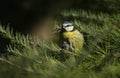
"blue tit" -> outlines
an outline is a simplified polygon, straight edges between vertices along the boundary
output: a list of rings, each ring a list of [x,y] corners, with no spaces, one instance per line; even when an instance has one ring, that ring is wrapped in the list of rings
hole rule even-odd
[[[82,34],[83,33],[81,33],[73,26],[71,22],[67,21],[66,21],[62,24],[61,28],[60,37],[60,42],[62,50],[62,51],[66,50],[71,52],[75,52],[80,51],[83,47],[84,42],[84,38]]]

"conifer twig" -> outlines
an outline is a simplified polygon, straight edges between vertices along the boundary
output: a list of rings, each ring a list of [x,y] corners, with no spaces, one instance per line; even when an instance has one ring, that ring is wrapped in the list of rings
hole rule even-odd
[[[15,64],[8,60],[4,58],[0,58],[0,61],[3,62],[7,63],[8,64],[16,67],[23,70],[23,71],[30,72],[29,70],[20,66]]]

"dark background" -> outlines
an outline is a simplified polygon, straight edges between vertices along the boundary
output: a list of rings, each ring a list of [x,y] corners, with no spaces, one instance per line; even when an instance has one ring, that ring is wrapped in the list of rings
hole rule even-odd
[[[5,26],[9,24],[14,30],[20,32],[27,33],[27,30],[31,29],[31,28],[38,20],[42,20],[44,17],[49,16],[54,16],[60,13],[63,9],[80,8],[85,10],[89,10],[97,13],[98,12],[106,12],[110,14],[117,13],[119,13],[120,9],[120,0],[0,0],[0,21],[3,26]]]

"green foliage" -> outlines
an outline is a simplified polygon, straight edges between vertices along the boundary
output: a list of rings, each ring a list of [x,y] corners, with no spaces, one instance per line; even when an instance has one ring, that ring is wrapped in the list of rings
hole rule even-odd
[[[9,52],[7,53],[13,54],[12,56],[8,55],[8,59],[5,58],[1,56],[0,59],[0,66],[2,67],[0,70],[0,78],[119,78],[120,76],[119,71],[120,73],[120,39],[120,28],[119,24],[120,18],[119,16],[114,14],[112,15],[105,14],[103,13],[95,14],[89,11],[77,10],[66,10],[61,13],[63,19],[69,19],[76,27],[78,29],[84,34],[85,39],[84,50],[79,54],[71,53],[67,52],[61,53],[58,44],[53,40],[50,42],[41,41],[37,38],[32,38],[32,37],[28,35],[26,36],[19,33],[14,34],[10,28],[9,27],[5,28],[1,26],[0,27],[0,34],[3,38],[8,39],[10,40],[10,44],[6,46],[8,47],[5,49]]]
[[[100,11],[105,12],[106,12],[110,14],[115,13],[119,13],[120,11],[120,3],[119,5],[120,1],[120,0],[78,0],[74,1],[73,7],[79,8],[77,7],[82,8],[83,8],[87,10],[90,10],[96,12],[102,12]]]

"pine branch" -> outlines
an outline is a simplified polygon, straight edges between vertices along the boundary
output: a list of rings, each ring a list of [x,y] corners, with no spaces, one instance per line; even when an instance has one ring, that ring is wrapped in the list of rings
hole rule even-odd
[[[0,58],[0,61],[6,63],[10,65],[18,68],[24,71],[29,72],[34,72],[29,70],[29,69],[21,67],[21,66],[15,64],[8,60],[4,58]]]

